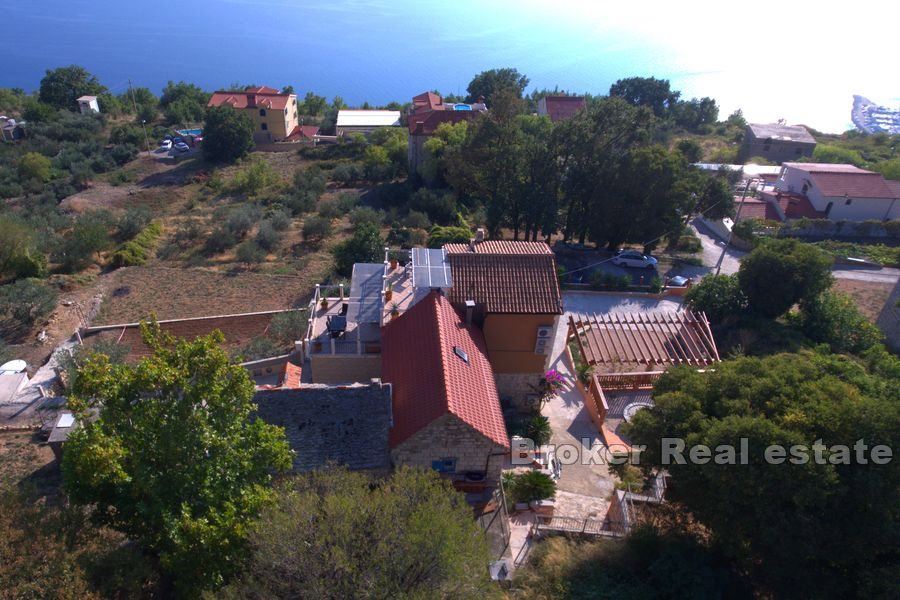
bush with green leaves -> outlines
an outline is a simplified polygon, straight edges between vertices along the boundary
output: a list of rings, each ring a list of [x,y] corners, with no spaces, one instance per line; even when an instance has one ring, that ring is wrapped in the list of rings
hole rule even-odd
[[[882,341],[884,336],[879,329],[861,314],[852,298],[839,291],[827,290],[815,298],[803,302],[799,314],[794,318],[801,331],[814,342],[828,344],[833,352],[861,354]]]
[[[383,213],[367,206],[359,206],[350,211],[349,216],[350,223],[355,227],[358,227],[364,223],[368,223],[376,226],[376,227],[381,225]]]
[[[720,324],[730,318],[736,318],[740,316],[747,310],[748,302],[746,297],[741,289],[737,275],[707,275],[700,282],[690,288],[685,297],[686,303],[694,310],[705,313],[712,324]]]
[[[442,225],[448,225],[456,222],[457,212],[457,208],[456,201],[452,193],[446,192],[438,192],[425,188],[421,188],[413,194],[409,201],[409,209],[426,214],[429,219],[433,222]]]
[[[276,210],[269,218],[272,228],[276,231],[284,231],[290,228],[291,222],[291,217],[289,213],[283,210]]]
[[[358,263],[380,263],[383,259],[384,241],[377,227],[369,223],[364,223],[356,229],[352,237],[338,244],[334,249],[337,274],[347,277],[351,276],[353,264]]]
[[[504,489],[513,503],[525,503],[554,497],[556,490],[556,484],[550,476],[535,470],[504,477]]]
[[[287,346],[292,346],[295,341],[301,339],[305,333],[308,325],[308,320],[307,311],[303,310],[290,310],[292,311],[281,312],[274,315],[271,320],[268,332],[271,337],[281,344]]]
[[[35,279],[20,279],[12,283],[0,287],[0,325],[10,338],[15,338],[27,332],[34,324],[43,322],[56,308],[58,296],[55,290],[42,281]]]
[[[526,428],[526,437],[532,440],[536,446],[541,446],[549,443],[552,432],[548,417],[541,415],[535,415],[528,420]]]
[[[224,224],[227,231],[238,239],[243,239],[250,231],[256,223],[259,218],[259,209],[255,206],[246,204],[237,207],[228,213],[227,219]]]
[[[121,241],[126,241],[135,237],[150,223],[152,216],[150,209],[143,207],[130,207],[115,225],[117,230],[116,237]]]
[[[228,186],[229,191],[249,195],[257,195],[267,188],[283,184],[281,177],[273,170],[269,162],[260,158],[254,157],[249,163],[236,172]]]
[[[439,248],[448,243],[467,243],[472,239],[473,235],[472,231],[466,227],[440,226],[434,225],[429,232],[428,243],[428,248]]]
[[[318,166],[314,165],[308,168],[297,170],[294,175],[292,188],[295,194],[312,194],[315,200],[325,193],[327,181],[327,177]]]
[[[252,264],[257,264],[265,261],[266,253],[255,241],[247,240],[237,246],[236,253],[237,260],[243,263]]]
[[[266,252],[271,252],[277,249],[281,242],[281,234],[275,228],[271,220],[262,220],[259,224],[255,238],[255,243]]]
[[[207,109],[205,124],[203,130],[204,138],[202,147],[205,158],[213,162],[232,162],[247,155],[255,146],[253,136],[256,127],[250,116],[243,111],[234,109],[229,106],[220,106]]]
[[[331,173],[331,179],[340,183],[347,184],[363,180],[365,177],[365,169],[358,163],[352,162],[350,163],[341,163],[334,168]]]
[[[102,211],[95,211],[83,215],[77,220],[62,247],[60,260],[63,270],[70,273],[86,268],[93,260],[99,260],[99,254],[113,246],[113,240],[109,232],[112,223],[110,216]]]
[[[162,227],[157,223],[149,223],[140,233],[131,240],[122,245],[112,256],[112,264],[118,267],[142,265],[150,258],[155,248],[162,233]]]
[[[304,240],[316,243],[319,243],[329,236],[330,236],[333,230],[331,219],[321,216],[314,215],[306,218],[304,221],[302,231]]]

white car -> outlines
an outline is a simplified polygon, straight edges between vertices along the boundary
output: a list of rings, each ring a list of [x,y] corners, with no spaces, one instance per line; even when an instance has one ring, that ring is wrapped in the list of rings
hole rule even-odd
[[[171,150],[172,146],[172,141],[169,139],[165,140],[164,140],[159,144],[159,148],[162,150],[167,150],[165,151]]]
[[[190,150],[189,146],[185,143],[183,142],[176,142],[174,146],[174,148],[180,152],[186,152]]]
[[[656,258],[644,255],[639,252],[631,250],[625,250],[618,253],[612,260],[613,264],[622,267],[628,267],[645,268],[650,269],[655,268],[658,262]]]

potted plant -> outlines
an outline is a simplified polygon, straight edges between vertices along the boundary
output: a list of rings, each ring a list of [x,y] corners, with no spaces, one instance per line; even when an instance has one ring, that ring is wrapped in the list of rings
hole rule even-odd
[[[329,306],[328,300],[326,296],[324,295],[323,295],[320,302],[320,305],[323,310],[327,310]]]
[[[392,318],[392,319],[398,317],[400,314],[399,308],[397,304],[398,303],[392,303],[391,306],[391,310],[390,314]]]
[[[386,286],[385,293],[385,300],[389,302],[392,298],[393,290],[393,282],[388,282]]]

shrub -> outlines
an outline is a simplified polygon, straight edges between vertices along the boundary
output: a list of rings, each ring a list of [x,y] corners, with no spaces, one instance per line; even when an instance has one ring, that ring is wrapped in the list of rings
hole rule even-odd
[[[238,242],[237,237],[231,231],[221,226],[214,230],[210,236],[206,240],[204,247],[204,251],[208,254],[217,254],[235,246]]]
[[[159,236],[163,233],[160,225],[156,223],[151,223],[133,239],[127,242],[113,254],[112,259],[113,264],[118,267],[129,266],[135,266],[144,264],[151,255],[158,241]]]
[[[325,175],[317,165],[304,170],[297,170],[294,175],[293,186],[293,191],[299,195],[311,194],[314,202],[326,191],[326,184],[327,180]]]
[[[346,214],[352,211],[359,203],[359,195],[355,193],[343,192],[337,196],[337,201],[336,199],[337,206],[341,213]]]
[[[291,221],[290,215],[282,209],[273,213],[270,219],[271,226],[277,231],[285,231],[290,227]]]
[[[268,252],[274,251],[279,245],[281,240],[281,236],[273,226],[272,222],[268,220],[264,220],[260,224],[255,238],[255,242],[259,247]]]
[[[233,192],[241,193],[249,195],[254,195],[258,194],[267,188],[281,183],[281,178],[272,168],[268,162],[262,159],[254,158],[247,166],[240,170],[235,174],[228,187]]]
[[[837,291],[827,290],[815,298],[802,304],[800,314],[797,320],[801,331],[813,341],[828,344],[833,352],[861,354],[882,340],[883,336],[878,328],[866,319],[849,296]]]
[[[266,256],[266,253],[256,242],[248,240],[238,245],[236,252],[236,257],[238,261],[249,264],[255,264],[263,262]]]
[[[318,242],[332,234],[332,227],[331,220],[325,217],[319,216],[310,216],[304,222],[302,231],[304,240]]]
[[[536,415],[529,420],[526,427],[526,437],[530,438],[536,446],[541,446],[549,443],[551,435],[551,429],[548,417],[540,415]]]
[[[468,243],[472,237],[472,233],[470,229],[466,227],[440,226],[433,226],[429,233],[428,244],[428,248],[439,248],[448,243]]]
[[[337,245],[334,250],[336,265],[336,271],[343,276],[351,276],[353,263],[376,263],[382,260],[384,248],[384,242],[377,228],[373,225],[366,223],[359,227],[351,238]]]
[[[330,219],[334,219],[339,218],[343,214],[340,209],[338,202],[333,199],[331,200],[323,200],[319,202],[318,211],[319,216]]]
[[[455,199],[451,193],[437,193],[426,188],[422,188],[413,194],[409,202],[410,209],[421,212],[426,214],[431,221],[439,224],[446,225],[454,222],[457,216],[456,203]]]
[[[282,312],[273,316],[269,328],[269,332],[270,336],[280,343],[286,345],[292,345],[294,341],[301,339],[307,329],[308,321],[306,311],[302,310],[291,310],[293,311]]]
[[[342,163],[335,167],[331,174],[331,178],[335,181],[346,184],[362,180],[365,176],[365,169],[358,163]]]
[[[382,213],[370,207],[361,206],[353,209],[349,215],[349,220],[354,227],[358,227],[364,223],[368,223],[377,226],[381,225],[382,217]]]
[[[249,205],[245,205],[232,210],[227,219],[224,227],[237,239],[243,239],[257,221],[259,214],[258,208]]]
[[[22,325],[30,328],[34,323],[42,321],[55,309],[57,302],[57,295],[56,291],[41,281],[33,279],[21,279],[10,284],[0,287],[0,315],[13,320],[14,325]]]
[[[121,217],[116,225],[117,231],[116,237],[121,241],[130,240],[136,236],[150,223],[152,215],[150,210],[145,207],[132,207],[127,210],[125,214]]]
[[[422,229],[426,230],[431,227],[431,223],[428,217],[425,213],[413,210],[411,210],[403,222],[403,225],[409,228],[416,229]]]
[[[281,351],[275,342],[268,337],[262,336],[258,336],[253,338],[241,348],[232,353],[234,358],[239,358],[243,361],[248,361],[259,360],[279,355]]]
[[[310,192],[293,192],[286,195],[283,199],[283,204],[295,217],[311,211],[315,208],[318,197],[314,194]]]
[[[718,324],[723,322],[730,317],[737,317],[747,309],[747,300],[741,289],[737,275],[707,275],[701,282],[690,289],[685,297],[686,303],[690,305],[693,310],[704,312],[712,323]]]
[[[517,503],[522,502],[529,502],[554,497],[556,490],[556,485],[550,476],[536,471],[528,471],[530,472],[519,474],[514,476],[506,483],[508,492],[511,496],[513,501]]]

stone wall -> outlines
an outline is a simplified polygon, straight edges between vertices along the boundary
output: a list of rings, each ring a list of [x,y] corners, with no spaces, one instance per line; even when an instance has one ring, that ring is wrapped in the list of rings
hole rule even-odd
[[[343,384],[368,381],[381,378],[381,354],[365,355],[344,355],[312,354],[311,359],[311,365],[313,382],[319,384]]]
[[[462,474],[468,471],[486,472],[486,482],[495,483],[499,481],[500,472],[509,450],[499,446],[454,415],[449,413],[437,419],[391,450],[391,459],[395,466],[405,465],[418,466],[428,469],[432,469],[432,461],[450,458],[456,458],[456,473]]]
[[[539,400],[540,393],[539,389],[542,374],[530,373],[494,373],[499,396],[504,407],[510,406],[521,412],[530,412]],[[529,400],[530,395],[535,398]]]
[[[285,428],[285,434],[294,453],[293,466],[295,471],[307,471],[321,467],[330,461],[356,469],[389,469],[388,434],[392,421],[391,386],[377,382],[365,385],[360,384],[344,387],[311,385],[296,389],[263,390],[256,393],[254,400],[258,407],[257,416],[268,423]]]

